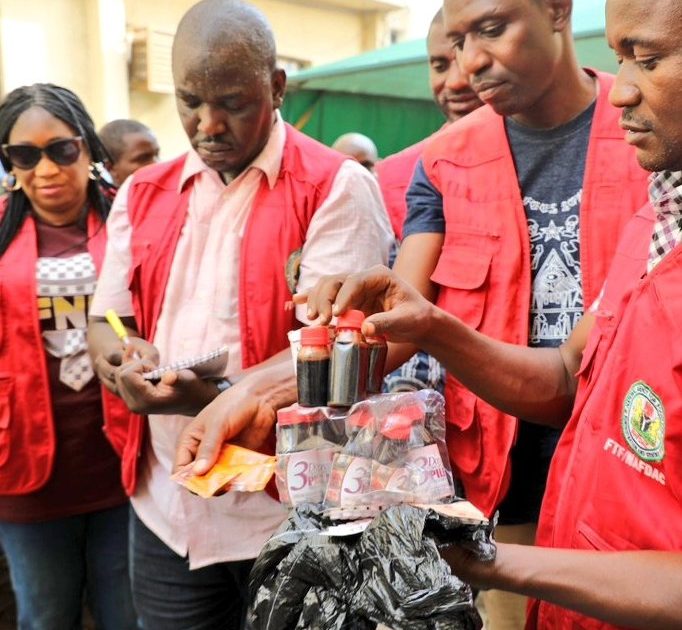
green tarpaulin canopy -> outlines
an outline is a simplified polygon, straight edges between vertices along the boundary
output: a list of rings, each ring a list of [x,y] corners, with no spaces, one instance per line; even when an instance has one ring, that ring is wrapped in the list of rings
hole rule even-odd
[[[342,133],[353,131],[364,133],[374,140],[381,156],[389,155],[426,137],[443,124],[443,117],[433,103],[428,81],[428,71],[425,40],[414,40],[296,73],[289,78],[289,88],[282,111],[284,118],[313,137],[329,145]],[[573,19],[577,53],[582,65],[615,72],[617,66],[613,52],[608,48],[603,33],[603,10],[595,6],[595,0],[590,0],[591,6],[583,9],[577,4]]]

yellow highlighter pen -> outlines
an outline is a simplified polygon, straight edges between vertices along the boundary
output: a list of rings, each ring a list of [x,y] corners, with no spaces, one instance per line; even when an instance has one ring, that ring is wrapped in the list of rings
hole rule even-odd
[[[124,348],[128,348],[131,344],[126,328],[117,314],[113,309],[107,309],[105,312],[105,318],[123,344]],[[138,360],[141,358],[135,350],[132,355],[134,359]]]

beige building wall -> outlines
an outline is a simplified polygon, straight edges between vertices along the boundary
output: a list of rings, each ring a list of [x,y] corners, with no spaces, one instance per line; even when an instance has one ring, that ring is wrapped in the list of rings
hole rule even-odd
[[[122,0],[0,0],[0,87],[3,94],[18,86],[39,82],[50,82],[65,86],[77,93],[97,123],[128,114],[127,46],[125,40],[125,14]]]
[[[153,92],[129,83],[128,65],[133,33],[140,29],[152,29],[173,34],[180,19],[195,0],[0,0],[0,88],[3,94],[18,86],[45,80],[73,89],[82,98],[98,127],[113,118],[126,117],[138,119],[154,130],[159,138],[163,158],[170,158],[185,150],[188,144],[178,119],[173,94]],[[288,67],[318,65],[341,59],[388,44],[398,16],[405,11],[395,12],[389,21],[386,8],[392,6],[386,1],[374,10],[357,10],[369,6],[372,1],[333,0],[310,2],[303,0],[251,0],[266,14],[272,25],[282,60]]]

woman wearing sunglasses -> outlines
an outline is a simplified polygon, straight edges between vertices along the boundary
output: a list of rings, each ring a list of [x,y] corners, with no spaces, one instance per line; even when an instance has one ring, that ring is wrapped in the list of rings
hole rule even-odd
[[[17,601],[19,628],[57,630],[79,628],[84,592],[99,629],[125,630],[136,627],[127,572],[127,501],[119,481],[119,461],[103,432],[103,395],[87,356],[85,336],[87,312],[106,242],[105,222],[112,192],[100,178],[97,166],[106,156],[92,121],[78,97],[69,90],[49,84],[38,84],[14,89],[0,105],[0,158],[7,175],[8,194],[0,203],[0,544],[7,558]],[[112,406],[107,401],[107,411],[128,413]]]

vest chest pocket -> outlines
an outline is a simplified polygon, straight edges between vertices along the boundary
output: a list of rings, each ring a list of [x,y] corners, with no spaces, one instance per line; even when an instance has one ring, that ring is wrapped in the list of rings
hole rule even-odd
[[[484,312],[488,288],[487,281],[493,257],[492,252],[476,250],[472,245],[455,244],[451,245],[445,245],[431,278],[432,281],[440,286],[438,305],[448,312],[456,316],[469,326],[476,328],[480,325]]]

